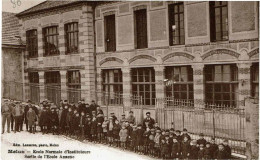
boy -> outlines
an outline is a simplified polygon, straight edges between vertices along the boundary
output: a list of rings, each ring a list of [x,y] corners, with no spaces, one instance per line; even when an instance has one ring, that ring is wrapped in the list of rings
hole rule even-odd
[[[30,107],[28,113],[27,111],[27,115],[26,115],[29,127],[29,132],[35,134],[35,128],[34,130],[35,122],[36,114],[34,110],[32,110],[32,107]]]
[[[223,143],[225,152],[226,152],[226,159],[231,159],[231,148],[228,144],[228,140],[226,138]]]
[[[183,141],[181,145],[182,158],[185,159],[189,157],[190,153],[190,142],[188,141],[188,137],[184,137]]]
[[[106,117],[103,123],[102,122],[103,135],[103,139],[105,142],[103,143],[107,144],[107,139],[108,125],[109,122]]]
[[[118,120],[115,120],[115,123],[113,127],[113,137],[114,135],[113,139],[114,137],[113,141],[116,143],[116,147],[119,147],[120,144],[118,143],[120,142],[119,139],[119,134],[121,127]]]
[[[161,135],[161,132],[158,128],[156,131],[156,135],[155,135],[154,140],[155,146],[154,144],[155,153],[155,157],[156,155],[159,159],[160,155],[160,141],[161,137],[160,139]]]
[[[68,111],[66,118],[66,135],[70,135],[68,136],[72,135],[72,130],[73,132],[72,127],[72,122],[71,124],[73,115],[72,108],[69,108]]]
[[[206,145],[204,153],[204,159],[212,159],[213,157],[213,155],[211,151],[212,151],[211,148],[211,146],[209,142],[206,142]]]
[[[175,131],[176,137],[176,139],[179,140],[177,141],[181,143],[182,141],[181,132],[178,130]]]
[[[90,128],[91,141],[95,143],[96,143],[97,131],[97,122],[95,112],[94,110],[92,113],[92,116]]]
[[[195,145],[197,145],[197,141],[196,140],[192,140],[190,143],[191,147],[190,152],[189,159],[198,159],[198,154],[199,148]]]
[[[51,123],[51,127],[53,134],[54,136],[54,134],[58,134],[58,130],[59,122],[57,111],[56,113],[55,108],[52,108],[51,110],[50,117]]]
[[[167,141],[164,139],[162,139],[161,142],[161,154],[163,159],[167,159],[168,158],[169,148],[169,144],[165,142]]]
[[[215,142],[215,140],[212,136],[211,141],[211,146],[210,144],[211,148],[211,152],[213,157],[212,156],[213,160],[215,157],[215,153],[216,153],[218,149],[218,146]]]
[[[173,137],[172,142],[171,154],[171,158],[174,159],[179,158],[180,152],[181,147],[179,142],[178,141],[176,137]]]
[[[104,122],[104,118],[103,113],[99,112],[97,116],[97,133],[98,143],[101,143],[103,135],[103,131],[102,124]]]
[[[86,115],[86,120],[84,129],[85,131],[86,138],[89,142],[91,139],[90,129],[91,127],[91,118],[89,114]]]
[[[84,131],[84,127],[86,122],[86,119],[84,111],[81,112],[79,127],[80,127],[81,136],[81,140],[84,140],[84,135],[85,135]]]
[[[80,138],[80,118],[79,114],[75,109],[75,114],[72,120],[72,124],[75,138],[78,139]]]
[[[203,144],[203,146],[205,146],[207,141],[204,139],[204,134],[202,133],[199,134],[199,140],[198,138],[197,143],[198,145]]]
[[[228,159],[226,158],[227,152],[225,150],[224,146],[222,143],[218,145],[218,151],[216,153],[215,158],[218,159]]]
[[[144,129],[143,131],[142,126],[141,124],[138,124],[136,134],[137,134],[136,137],[137,135],[136,141],[137,139],[137,149],[139,153],[140,154],[141,154],[142,146],[143,142],[142,144],[143,140],[142,141],[143,137],[142,137],[144,133]]]
[[[181,136],[181,137],[183,141],[184,137],[187,137],[190,142],[191,138],[189,134],[188,133],[186,128],[184,128]]]
[[[149,149],[148,151],[149,155],[154,156],[154,144],[155,130],[153,127],[150,131],[151,131],[149,137],[148,141]]]
[[[203,144],[200,144],[200,147],[198,153],[198,159],[202,160],[203,158],[204,160],[204,153],[205,155],[204,151],[205,153],[204,146]]]
[[[122,129],[120,130],[119,134],[121,145],[121,147],[124,149],[122,150],[126,149],[126,142],[128,135],[128,131],[125,126],[126,125],[122,125]]]

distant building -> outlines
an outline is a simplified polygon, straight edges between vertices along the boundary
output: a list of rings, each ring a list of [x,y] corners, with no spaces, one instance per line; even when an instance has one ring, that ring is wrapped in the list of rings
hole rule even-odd
[[[19,20],[15,15],[15,13],[3,12],[2,13],[2,97],[6,97],[18,100],[22,100],[23,98],[23,55],[25,47],[21,42],[19,31]]]

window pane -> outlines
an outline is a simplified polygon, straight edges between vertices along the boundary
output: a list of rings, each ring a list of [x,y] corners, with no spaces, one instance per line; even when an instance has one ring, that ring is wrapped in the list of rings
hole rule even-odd
[[[215,81],[222,81],[222,73],[221,66],[220,65],[216,65],[215,68]]]

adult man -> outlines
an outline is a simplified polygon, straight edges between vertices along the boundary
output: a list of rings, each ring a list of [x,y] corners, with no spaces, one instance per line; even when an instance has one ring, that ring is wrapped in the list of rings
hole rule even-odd
[[[68,112],[68,105],[65,105],[64,110],[62,110],[60,120],[60,124],[61,132],[65,133],[65,128],[67,125],[66,120]]]
[[[12,113],[14,117],[15,123],[15,134],[17,130],[19,133],[20,131],[21,128],[20,128],[22,120],[23,116],[22,118],[23,115],[23,111],[20,104],[18,103],[20,102],[16,102],[15,108],[14,108]]]
[[[130,123],[132,123],[134,126],[136,124],[136,120],[134,116],[133,115],[133,111],[129,111],[129,115],[126,120]]]
[[[97,106],[98,106],[93,99],[90,106],[90,113],[92,113],[92,111],[97,111]]]
[[[122,114],[122,116],[120,120],[120,123],[121,125],[126,121],[125,114]]]
[[[4,100],[4,104],[3,102],[1,110],[2,116],[2,134],[4,133],[5,129],[5,124],[7,121],[7,132],[10,133],[10,124],[12,109],[13,111],[12,104],[11,106],[8,102],[8,100]]]
[[[147,112],[146,115],[146,117],[143,121],[143,127],[146,131],[146,128],[153,128],[153,126],[155,122],[155,120],[154,119],[150,117],[150,112]],[[147,122],[149,123],[144,123]]]

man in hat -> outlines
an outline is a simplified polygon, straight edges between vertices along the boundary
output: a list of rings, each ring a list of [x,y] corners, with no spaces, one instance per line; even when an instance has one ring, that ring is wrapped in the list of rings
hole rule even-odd
[[[146,130],[147,127],[152,128],[153,128],[154,123],[155,125],[155,120],[154,119],[150,117],[150,112],[146,112],[146,117],[143,121],[143,128]],[[148,126],[145,125],[145,122],[148,122]]]
[[[13,108],[12,105],[9,104],[8,100],[4,100],[4,104],[3,102],[1,109],[2,119],[2,134],[3,134],[5,130],[5,125],[7,121],[7,132],[10,133],[10,124],[11,116]]]
[[[129,111],[129,117],[128,115],[127,120],[129,123],[133,123],[135,125],[136,124],[136,120],[133,114],[133,111]]]
[[[120,125],[121,125],[126,121],[125,114],[120,115],[122,116],[120,120]]]

